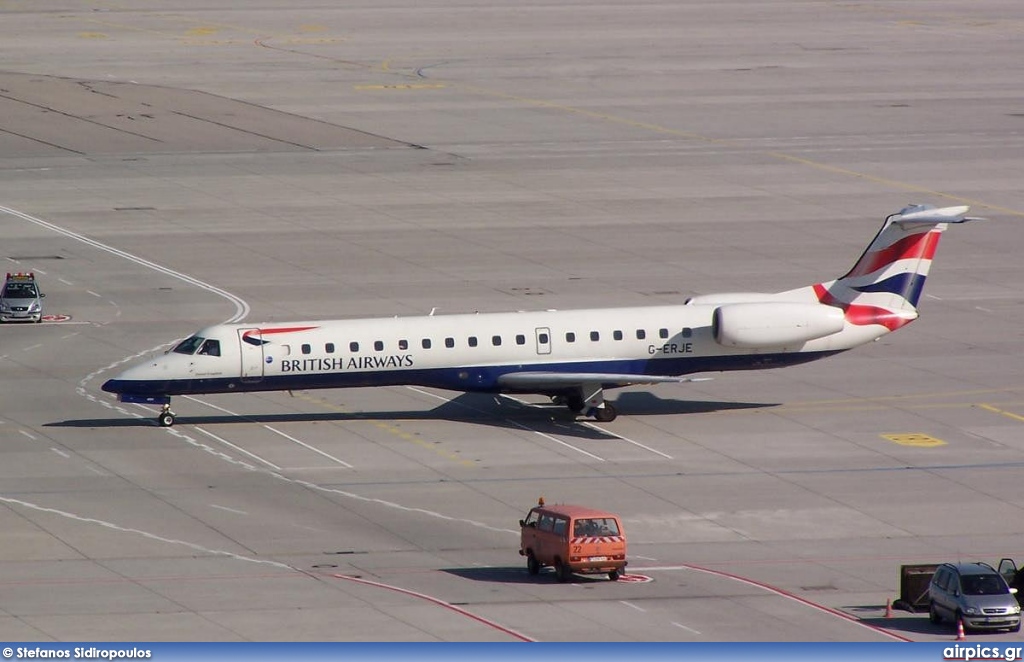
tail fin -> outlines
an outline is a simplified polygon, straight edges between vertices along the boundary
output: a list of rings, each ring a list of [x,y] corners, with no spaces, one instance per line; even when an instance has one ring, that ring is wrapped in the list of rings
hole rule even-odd
[[[887,217],[881,229],[852,269],[845,275],[836,280],[811,286],[819,303],[843,308],[848,323],[856,325],[878,324],[894,331],[917,318],[917,305],[942,232],[946,230],[949,223],[960,223],[974,219],[967,217],[968,206],[949,207],[938,209],[930,205],[911,205]]]

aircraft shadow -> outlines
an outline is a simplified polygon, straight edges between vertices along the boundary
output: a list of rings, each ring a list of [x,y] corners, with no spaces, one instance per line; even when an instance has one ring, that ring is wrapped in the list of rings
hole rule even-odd
[[[591,420],[575,415],[563,406],[551,404],[527,404],[514,399],[484,394],[464,393],[430,410],[398,410],[347,412],[300,412],[232,415],[220,414],[202,415],[178,414],[175,425],[218,425],[248,423],[274,424],[300,422],[395,421],[449,421],[520,430],[525,427],[547,433],[584,439],[602,440],[616,439],[613,426],[607,434],[597,425],[583,425]],[[623,393],[614,403],[621,416],[644,416],[705,413],[717,411],[772,407],[777,403],[749,403],[665,400],[648,393]],[[157,426],[155,418],[157,412],[154,407],[152,418],[106,418],[72,419],[47,423],[45,427],[103,428],[140,428]]]
[[[525,562],[520,566],[503,566],[460,568],[447,568],[442,571],[462,578],[481,582],[511,584],[550,584],[555,585],[559,584],[552,568],[542,568],[539,575],[532,576],[526,571]],[[611,582],[606,575],[577,575],[573,574],[568,583],[578,584],[607,583]]]
[[[857,617],[860,622],[873,627],[893,632],[902,632],[914,634],[949,634],[954,637],[956,633],[955,626],[947,622],[939,624],[932,624],[929,620],[927,611],[915,613],[895,609],[890,617],[878,616],[878,612],[884,612],[886,605],[863,605],[858,606],[844,607],[843,610],[855,615],[859,612],[869,612],[873,616]]]

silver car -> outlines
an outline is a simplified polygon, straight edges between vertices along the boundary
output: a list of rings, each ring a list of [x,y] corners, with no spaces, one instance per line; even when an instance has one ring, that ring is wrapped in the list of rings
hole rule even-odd
[[[35,278],[33,273],[7,273],[3,288],[0,292],[0,322],[15,321],[24,321],[41,322],[43,313],[42,299],[45,295],[39,291]]]
[[[1016,589],[1010,589],[1003,577],[990,566],[984,563],[945,563],[937,568],[928,587],[930,621],[937,624],[945,618],[953,622],[962,621],[964,630],[1005,629],[1015,632],[1021,629],[1021,608],[1015,596]]]

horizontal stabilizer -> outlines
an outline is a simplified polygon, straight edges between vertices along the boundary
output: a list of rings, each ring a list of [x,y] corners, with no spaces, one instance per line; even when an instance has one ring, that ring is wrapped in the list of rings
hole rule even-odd
[[[894,222],[900,224],[910,224],[961,223],[973,220],[982,220],[977,218],[967,217],[969,206],[954,206],[942,208],[928,208],[908,207],[905,213],[895,218]],[[907,211],[907,210],[918,209],[917,211]]]

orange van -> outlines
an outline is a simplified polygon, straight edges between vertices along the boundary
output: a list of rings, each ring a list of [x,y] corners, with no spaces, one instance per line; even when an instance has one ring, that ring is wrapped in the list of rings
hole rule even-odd
[[[542,498],[536,507],[532,508],[525,519],[520,520],[521,532],[520,556],[526,556],[529,575],[536,575],[544,565],[553,567],[560,582],[568,581],[572,573],[589,574],[607,574],[612,581],[617,580],[626,567],[626,537],[619,517],[615,514],[574,505],[545,505]]]

